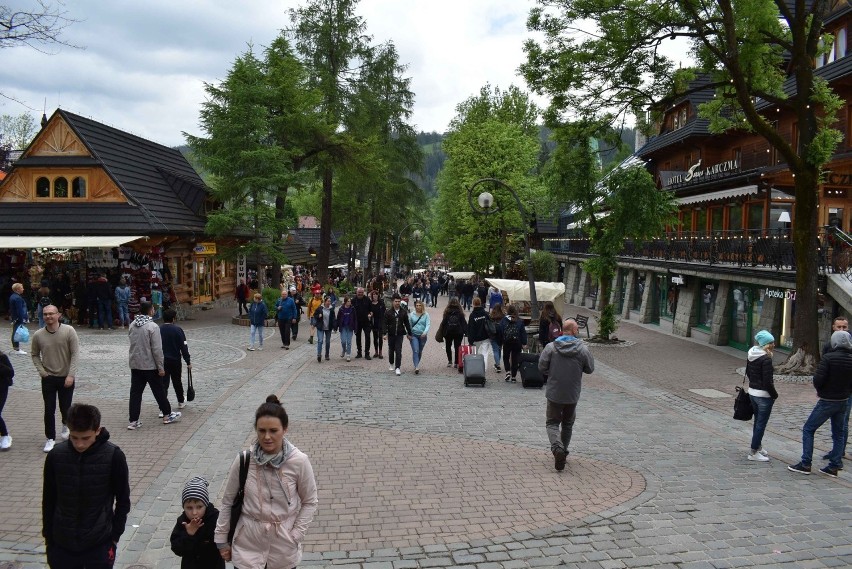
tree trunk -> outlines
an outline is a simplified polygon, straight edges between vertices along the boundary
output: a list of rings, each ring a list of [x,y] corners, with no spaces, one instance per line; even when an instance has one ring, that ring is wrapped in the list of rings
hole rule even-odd
[[[285,197],[279,194],[275,198],[275,219],[279,222],[283,221],[285,217]],[[274,259],[271,274],[272,286],[278,286],[281,281],[281,263]],[[281,231],[276,227],[272,236],[272,244],[276,252],[280,252],[283,239]]]
[[[321,215],[320,248],[317,259],[317,277],[320,283],[324,285],[327,281],[330,252],[332,221],[332,200],[333,178],[333,169],[328,165],[324,170],[322,184],[323,190],[322,211]]]
[[[374,256],[376,249],[375,245],[377,234],[377,230],[373,229],[370,234],[369,239],[369,243],[365,271],[365,282],[375,274],[379,274],[378,271],[374,271],[372,263],[373,263]]]
[[[793,354],[785,363],[780,366],[777,371],[790,374],[811,375],[819,358],[817,305],[818,285],[818,257],[816,253],[818,242],[818,170],[810,166],[796,174],[795,181],[796,200],[795,205],[796,210],[792,236],[796,265],[796,308],[794,322]]]

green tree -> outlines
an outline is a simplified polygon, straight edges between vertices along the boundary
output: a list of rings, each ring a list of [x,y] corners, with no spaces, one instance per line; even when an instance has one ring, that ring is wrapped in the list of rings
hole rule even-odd
[[[424,194],[412,179],[412,172],[421,172],[423,159],[414,129],[408,122],[412,112],[414,95],[410,88],[410,79],[405,76],[406,67],[399,62],[397,51],[393,43],[389,42],[370,49],[362,67],[352,102],[352,111],[346,119],[347,130],[358,143],[363,155],[354,160],[352,167],[343,168],[340,178],[341,188],[349,188],[350,197],[340,197],[346,208],[336,218],[345,220],[354,245],[363,245],[368,239],[370,244],[367,256],[367,266],[371,267],[379,235],[390,232],[394,234],[413,221],[422,222],[426,202]],[[353,211],[364,212],[361,216],[346,215]]]
[[[259,266],[262,259],[272,261],[274,279],[285,259],[279,250],[282,233],[295,222],[293,210],[286,205],[287,189],[305,182],[305,172],[300,171],[307,157],[318,150],[304,145],[322,137],[323,129],[314,111],[318,98],[305,84],[305,70],[298,64],[285,40],[279,37],[266,52],[265,60],[258,59],[251,48],[236,59],[225,80],[219,85],[205,84],[208,99],[202,106],[200,121],[207,137],[185,136],[199,164],[210,173],[213,197],[224,206],[208,215],[208,231],[214,235],[248,234],[253,238],[238,249]],[[237,249],[224,249],[224,255],[234,256]]]
[[[572,204],[576,219],[582,221],[590,240],[590,251],[596,255],[583,263],[584,268],[599,281],[599,295],[602,310],[605,314],[610,301],[611,284],[617,269],[617,256],[622,252],[625,239],[649,239],[657,236],[664,230],[665,224],[673,221],[676,205],[669,194],[658,191],[651,175],[642,167],[617,168],[602,176],[598,152],[592,142],[598,138],[617,145],[619,136],[606,121],[568,123],[554,129],[552,135],[557,144],[545,169],[545,178],[551,193],[559,202]],[[615,330],[613,323],[599,329],[599,335],[605,339]]]
[[[345,160],[348,150],[349,135],[341,129],[351,108],[351,101],[358,77],[358,66],[368,55],[370,39],[366,34],[364,20],[355,14],[357,0],[310,0],[307,5],[289,11],[293,27],[291,33],[295,47],[303,63],[309,71],[310,85],[321,94],[320,108],[336,140],[334,147],[338,152],[328,152],[319,157],[318,167],[322,184],[321,242],[317,260],[318,266],[318,277],[323,283],[328,271],[333,214],[334,167]]]
[[[557,124],[581,108],[582,114],[622,121],[628,112],[640,118],[649,107],[656,108],[670,96],[684,94],[683,81],[690,71],[676,72],[674,62],[659,49],[672,39],[683,38],[689,42],[699,72],[711,75],[717,97],[700,107],[699,114],[710,119],[712,132],[740,129],[755,132],[767,140],[783,157],[795,178],[796,216],[793,226],[793,241],[797,267],[797,308],[795,316],[794,353],[785,366],[809,373],[818,357],[817,278],[818,188],[821,172],[842,137],[834,127],[841,102],[822,77],[815,73],[813,61],[831,48],[832,38],[822,36],[823,23],[834,3],[824,0],[791,3],[780,0],[711,1],[698,4],[684,0],[630,0],[619,2],[600,0],[540,0],[529,16],[528,29],[544,34],[541,43],[529,39],[525,45],[527,60],[521,69],[533,91],[551,96],[547,117]],[[798,148],[777,131],[773,121],[757,110],[762,101],[793,114],[798,124]],[[789,73],[796,87],[791,93],[781,88]]]
[[[444,253],[454,267],[486,271],[491,265],[503,267],[506,251],[517,251],[524,231],[529,231],[528,220],[522,220],[513,198],[500,188],[479,187],[493,192],[500,207],[500,212],[484,217],[473,213],[468,198],[468,188],[479,179],[489,177],[500,179],[516,190],[529,213],[533,213],[544,192],[534,173],[538,165],[539,148],[538,131],[535,121],[538,110],[525,93],[513,86],[506,91],[486,85],[477,96],[470,98],[457,105],[457,113],[442,144],[447,159],[437,179],[438,196],[432,230],[435,246]]]
[[[27,113],[23,113],[15,116],[6,114],[0,116],[0,143],[7,145],[12,149],[20,150],[26,148],[30,143],[38,130],[37,123],[31,114]]]

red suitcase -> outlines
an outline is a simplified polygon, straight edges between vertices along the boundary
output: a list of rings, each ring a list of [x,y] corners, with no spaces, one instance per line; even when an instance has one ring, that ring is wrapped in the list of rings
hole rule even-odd
[[[468,344],[462,344],[459,349],[459,353],[458,358],[459,358],[458,365],[458,370],[463,372],[464,366],[464,356],[471,355],[475,353],[473,346]]]

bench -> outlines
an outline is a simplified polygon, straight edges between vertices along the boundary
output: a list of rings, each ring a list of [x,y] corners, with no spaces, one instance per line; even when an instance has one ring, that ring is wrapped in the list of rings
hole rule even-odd
[[[590,338],[590,331],[588,325],[588,316],[577,315],[575,318],[578,326],[578,331],[584,329],[586,330],[587,334],[587,338]]]

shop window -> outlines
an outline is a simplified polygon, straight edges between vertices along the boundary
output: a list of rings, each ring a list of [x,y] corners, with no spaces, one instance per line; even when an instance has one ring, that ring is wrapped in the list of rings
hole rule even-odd
[[[707,227],[707,212],[704,208],[700,208],[696,210],[694,231],[700,234],[706,233]]]
[[[771,203],[769,214],[769,229],[775,231],[785,233],[790,226],[790,222],[792,214],[792,204]]]
[[[634,280],[633,302],[631,308],[633,310],[640,310],[643,296],[645,287],[645,277],[644,273],[637,273]]]
[[[72,183],[72,198],[86,198],[87,194],[87,186],[86,179],[82,177],[75,177]]]
[[[728,206],[729,210],[729,222],[728,229],[732,231],[742,231],[742,218],[743,208],[742,204],[733,204]]]
[[[39,177],[36,182],[36,198],[50,198],[50,182],[48,178],[44,177]]]
[[[701,301],[699,307],[699,317],[697,327],[706,330],[711,330],[713,318],[715,312],[717,291],[718,287],[717,283],[713,281],[703,281],[700,283],[701,297]]]
[[[723,230],[723,207],[715,207],[711,209],[711,213],[710,217],[711,221],[711,229],[714,234]]]
[[[763,229],[763,220],[764,208],[763,204],[757,203],[750,203],[748,206],[748,229],[750,233],[755,233],[759,234]]]
[[[59,177],[54,180],[53,198],[68,198],[68,182],[66,178],[62,177]]]

